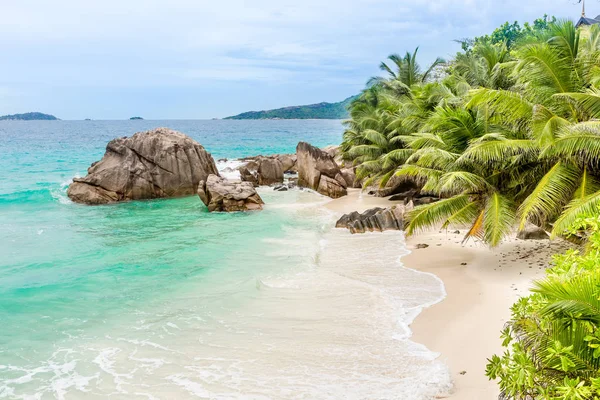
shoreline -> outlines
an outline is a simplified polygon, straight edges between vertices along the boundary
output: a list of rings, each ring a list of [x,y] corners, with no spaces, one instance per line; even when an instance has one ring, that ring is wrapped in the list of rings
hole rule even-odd
[[[447,393],[441,394],[436,398],[458,400],[497,400],[499,392],[497,384],[484,376],[488,357],[502,352],[500,333],[510,316],[510,307],[520,296],[527,295],[532,280],[542,278],[552,255],[569,248],[570,244],[561,240],[547,241],[509,239],[494,250],[472,240],[462,245],[464,231],[450,231],[422,233],[406,239],[406,246],[410,253],[401,257],[400,261],[404,267],[436,276],[443,284],[446,295],[441,301],[423,308],[410,325],[411,335],[409,340],[423,345],[438,355],[436,359],[448,365],[454,387]],[[328,209],[341,213],[356,211],[361,212],[373,207],[388,207],[399,203],[361,193],[359,189],[349,191],[348,195],[324,204]],[[416,244],[428,244],[427,248],[417,249]]]

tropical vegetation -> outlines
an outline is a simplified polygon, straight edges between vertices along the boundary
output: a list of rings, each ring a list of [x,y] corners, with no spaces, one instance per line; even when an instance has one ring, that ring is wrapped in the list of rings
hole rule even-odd
[[[417,51],[391,55],[380,67],[386,76],[372,78],[360,96],[352,101],[341,148],[344,158],[357,166],[357,178],[364,180],[364,186],[378,185],[384,188],[392,178],[409,180],[421,184],[423,192],[434,194],[442,200],[419,206],[409,213],[407,233],[412,234],[431,227],[468,226],[465,239],[476,238],[494,247],[516,228],[532,223],[550,231],[555,235],[568,235],[571,227],[580,217],[600,214],[600,28],[594,25],[584,34],[570,21],[544,18],[524,27],[504,26],[491,35],[478,38],[465,44],[462,51],[449,62],[439,59],[424,69],[417,62]]]
[[[492,379],[498,379],[503,399],[583,400],[600,398],[600,217],[576,220],[572,233],[580,235],[585,232],[589,238],[586,251],[572,250],[554,257],[554,266],[547,270],[545,279],[534,283],[531,296],[520,298],[512,307],[512,316],[502,333],[503,345],[506,349],[504,354],[491,356],[485,373]]]

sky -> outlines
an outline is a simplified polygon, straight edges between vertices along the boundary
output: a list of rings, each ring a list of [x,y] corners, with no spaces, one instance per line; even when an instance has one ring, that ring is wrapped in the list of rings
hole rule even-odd
[[[423,66],[439,56],[450,59],[461,47],[452,40],[486,34],[506,21],[531,21],[545,14],[577,20],[582,8],[575,0],[253,0],[114,0],[92,1],[70,0],[0,0],[0,115],[33,111],[49,113],[63,119],[123,119],[139,115],[147,119],[199,119],[220,118],[246,111],[277,108],[283,106],[340,101],[359,92],[369,78],[380,73],[377,65],[390,54],[412,51],[419,45],[419,61]],[[587,0],[588,17],[600,14],[600,1]]]

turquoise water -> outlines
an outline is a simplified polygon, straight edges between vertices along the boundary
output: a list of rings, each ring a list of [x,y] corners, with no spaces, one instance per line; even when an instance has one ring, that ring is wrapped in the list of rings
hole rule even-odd
[[[294,146],[301,138],[322,146],[340,141],[341,126],[338,121],[57,121],[24,122],[0,122],[0,319],[4,328],[0,329],[0,365],[32,367],[47,360],[62,341],[110,330],[112,325],[154,302],[160,303],[183,285],[211,286],[214,280],[225,286],[249,278],[264,266],[259,257],[248,250],[260,245],[261,238],[280,236],[286,225],[302,223],[277,210],[251,214],[209,214],[197,197],[168,200],[136,202],[102,207],[87,207],[70,203],[65,195],[66,186],[74,175],[84,175],[89,164],[101,157],[109,139],[160,126],[167,126],[184,132],[200,142],[217,158],[296,151]],[[0,368],[0,378],[20,376],[22,371],[4,372]],[[266,193],[266,199],[286,195]],[[236,300],[228,298],[215,302]],[[36,385],[28,385],[26,392]]]
[[[94,208],[70,203],[65,193],[71,177],[84,174],[90,163],[101,158],[108,140],[163,125],[184,132],[203,144],[215,159],[274,153],[292,153],[299,139],[323,146],[340,142],[342,127],[339,121],[49,121],[37,122],[0,121],[0,353],[0,398],[119,399],[143,398],[154,399],[202,398],[209,399],[349,399],[381,398],[425,399],[447,384],[447,371],[427,351],[408,342],[395,340],[399,319],[440,296],[439,281],[396,265],[403,248],[402,235],[352,237],[344,231],[332,232],[335,215],[321,207],[327,199],[306,191],[276,192],[267,187],[259,190],[267,205],[260,213],[210,214],[197,197],[125,203]],[[377,246],[394,250],[383,256]]]

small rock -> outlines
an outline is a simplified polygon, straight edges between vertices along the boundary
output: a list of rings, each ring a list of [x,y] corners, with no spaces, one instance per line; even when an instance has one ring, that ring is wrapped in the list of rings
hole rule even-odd
[[[422,249],[427,248],[430,246],[427,244],[420,243],[415,246],[416,249]]]
[[[230,181],[212,174],[205,181],[200,181],[198,188],[198,195],[210,212],[217,211],[224,211],[228,212],[237,211],[242,211],[261,210],[264,203],[250,182],[239,182]]]
[[[468,372],[466,371],[462,370],[464,371],[460,371],[459,373],[460,375],[464,375]]]
[[[522,231],[518,232],[517,238],[523,240],[545,240],[549,239],[549,235],[543,229],[532,224],[528,224]]]
[[[463,266],[468,265],[466,264],[468,263],[464,262],[460,264]]]

